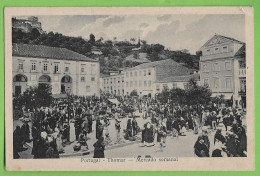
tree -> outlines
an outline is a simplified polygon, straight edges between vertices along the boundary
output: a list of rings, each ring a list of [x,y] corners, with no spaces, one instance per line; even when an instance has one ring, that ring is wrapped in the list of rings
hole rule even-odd
[[[52,96],[51,90],[51,86],[47,84],[39,84],[38,87],[31,87],[26,89],[23,94],[18,96],[14,97],[13,101],[14,107],[18,107],[25,106],[26,109],[34,109],[38,107],[47,107],[51,105],[53,99]]]
[[[134,39],[136,38],[131,38],[130,40],[132,43],[133,45],[136,40]]]
[[[130,94],[130,96],[138,96],[137,90],[135,88]]]
[[[94,34],[90,34],[90,43],[93,45],[95,45],[95,38]]]

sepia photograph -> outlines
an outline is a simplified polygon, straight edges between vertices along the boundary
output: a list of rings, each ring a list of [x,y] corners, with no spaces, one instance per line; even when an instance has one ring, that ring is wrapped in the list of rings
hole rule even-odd
[[[59,13],[47,9],[28,13],[10,8],[10,12],[5,17],[8,42],[6,46],[8,56],[5,68],[9,70],[5,78],[9,85],[6,95],[7,123],[6,122],[7,134],[8,156],[12,162],[24,163],[27,159],[32,163],[45,162],[56,163],[60,160],[73,161],[72,166],[81,163],[96,163],[95,167],[102,167],[102,162],[116,164],[120,163],[137,165],[141,163],[160,163],[155,170],[161,170],[159,165],[179,163],[193,158],[199,163],[201,157],[217,162],[223,159],[234,158],[238,161],[247,161],[242,158],[254,157],[254,148],[248,146],[253,137],[253,97],[247,96],[253,93],[253,61],[252,50],[246,51],[253,42],[249,38],[251,30],[247,17],[251,13],[234,9],[229,10],[212,11],[206,8],[204,13],[197,11],[190,13],[188,9],[178,10],[157,10],[153,14],[150,8],[139,8],[135,14],[133,8],[126,14],[122,8],[116,13],[108,13],[118,8],[106,9],[106,13],[98,8],[88,13],[79,13],[58,9]]]

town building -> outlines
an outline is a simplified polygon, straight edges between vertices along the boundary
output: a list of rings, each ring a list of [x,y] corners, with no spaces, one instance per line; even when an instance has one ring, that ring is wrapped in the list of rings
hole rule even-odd
[[[110,93],[114,95],[118,95],[123,96],[125,92],[124,91],[124,75],[122,70],[117,71],[111,72],[110,71],[109,75],[104,75],[101,77],[102,81],[101,80],[102,84],[101,89],[104,93]]]
[[[190,80],[192,79],[199,84],[200,82],[200,75],[197,73],[193,73],[195,74],[180,76],[173,76],[165,77],[159,80],[157,80],[154,82],[156,86],[154,88],[156,89],[152,90],[157,93],[159,93],[164,89],[170,89],[177,88],[184,89],[188,89],[190,84]]]
[[[246,106],[246,66],[245,47],[245,43],[242,42],[235,39],[219,35],[214,35],[211,39],[204,44],[200,49],[201,53],[200,62],[200,76],[201,84],[207,84],[212,91],[212,96],[224,95],[224,99],[229,99],[233,101],[234,106]]]
[[[41,33],[45,32],[43,31],[41,26],[41,22],[38,21],[38,17],[32,16],[30,18],[29,16],[27,20],[25,19],[20,19],[12,18],[12,28],[17,30],[19,29],[23,32],[27,33],[31,32],[34,28],[38,30]]]
[[[124,76],[125,80],[124,89],[125,95],[130,95],[130,94],[133,90],[137,90],[138,95],[142,96],[146,95],[151,96],[155,96],[155,94],[159,92],[158,87],[162,83],[157,82],[167,77],[176,76],[186,76],[192,74],[192,71],[181,64],[178,63],[171,59],[165,59],[167,60],[163,60],[147,63],[141,64],[137,66],[124,70]]]
[[[39,45],[19,44],[14,43],[12,46],[12,59],[13,63],[12,67],[13,81],[13,94],[16,95],[23,93],[28,87],[32,86],[36,86],[40,84],[48,84],[52,86],[52,95],[69,94],[84,96],[90,96],[94,95],[99,96],[99,62],[93,59],[87,57],[78,53],[74,52],[64,48],[52,47]]]

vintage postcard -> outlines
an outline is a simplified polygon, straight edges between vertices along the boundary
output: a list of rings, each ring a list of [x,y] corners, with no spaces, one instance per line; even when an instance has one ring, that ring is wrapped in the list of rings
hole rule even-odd
[[[255,169],[254,126],[254,80],[253,7],[65,7],[6,7],[4,15],[5,25],[5,139],[6,169],[13,171],[184,171],[246,171]]]

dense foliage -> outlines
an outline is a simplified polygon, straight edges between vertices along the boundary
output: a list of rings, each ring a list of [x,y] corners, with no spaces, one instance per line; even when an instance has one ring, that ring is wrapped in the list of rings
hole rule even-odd
[[[38,107],[47,107],[51,105],[53,99],[52,96],[51,90],[51,86],[47,84],[40,84],[36,87],[31,87],[25,90],[22,94],[15,97],[14,96],[13,102],[13,106],[18,109],[21,109],[23,105],[26,109],[34,109]]]
[[[161,44],[149,44],[144,40],[136,42],[135,38],[131,38],[130,41],[116,41],[116,37],[114,37],[114,41],[108,40],[104,41],[102,37],[100,39],[96,39],[94,34],[90,34],[89,39],[85,39],[81,37],[72,37],[63,35],[59,33],[52,33],[54,32],[44,33],[40,34],[37,29],[33,29],[31,33],[25,33],[18,29],[12,29],[12,43],[19,43],[41,45],[66,48],[73,51],[95,59],[99,59],[100,62],[101,72],[105,74],[113,70],[117,70],[123,67],[134,67],[140,63],[124,59],[128,56],[132,54],[134,59],[139,59],[139,53],[147,53],[147,58],[152,61],[156,61],[165,59],[170,58],[177,62],[182,63],[188,68],[197,69],[199,68],[199,53],[196,55],[191,55],[188,50],[176,51],[171,51],[167,49]],[[94,48],[99,49],[102,53],[102,55],[96,55],[90,52]],[[134,52],[132,49],[135,48],[140,48]]]
[[[169,89],[165,89],[160,93],[157,96],[158,100],[163,103],[170,102],[174,104],[181,104],[181,105],[185,104],[189,105],[204,104],[208,104],[211,100],[211,96],[212,94],[210,90],[207,86],[198,86],[196,82],[194,80],[190,80],[189,85],[187,89],[174,88],[170,90]]]

